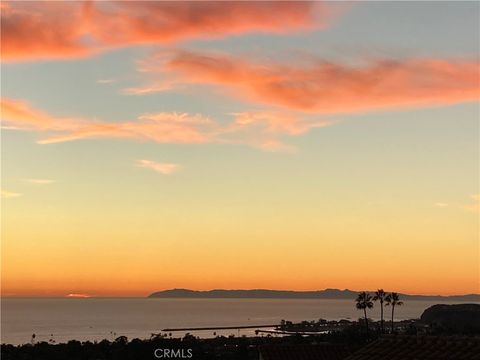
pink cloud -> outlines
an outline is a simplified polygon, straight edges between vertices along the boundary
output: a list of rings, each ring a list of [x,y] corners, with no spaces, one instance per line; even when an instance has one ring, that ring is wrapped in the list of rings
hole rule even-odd
[[[176,51],[170,54],[160,53],[149,58],[141,63],[141,70],[150,76],[157,73],[157,84],[161,79],[170,84],[209,84],[221,87],[224,91],[245,100],[282,107],[296,111],[322,113],[347,113],[385,109],[392,109],[453,104],[461,102],[478,101],[480,97],[480,87],[478,79],[480,72],[477,61],[461,60],[428,59],[378,60],[356,66],[327,62],[316,58],[306,63],[288,64],[273,62],[264,62],[232,57],[224,54],[187,51]]]

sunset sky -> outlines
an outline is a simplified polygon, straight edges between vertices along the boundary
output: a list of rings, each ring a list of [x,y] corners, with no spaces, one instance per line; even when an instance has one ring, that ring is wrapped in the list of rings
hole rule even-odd
[[[82,2],[1,2],[2,208],[2,296],[65,296],[72,293],[96,296],[142,296],[161,289],[260,288],[306,290],[329,288],[384,289],[417,294],[480,293],[479,194],[480,2],[472,2]]]

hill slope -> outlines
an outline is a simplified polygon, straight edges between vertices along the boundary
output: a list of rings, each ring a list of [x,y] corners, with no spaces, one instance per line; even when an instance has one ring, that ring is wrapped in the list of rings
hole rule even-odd
[[[262,289],[242,290],[228,290],[218,289],[206,291],[198,291],[186,289],[173,289],[169,290],[165,290],[152,293],[147,297],[154,298],[274,298],[297,299],[353,299],[358,295],[356,291],[349,290],[329,289],[314,291],[295,291],[273,290]],[[443,300],[480,302],[480,294],[475,294],[447,296],[417,295],[399,294],[404,300]]]

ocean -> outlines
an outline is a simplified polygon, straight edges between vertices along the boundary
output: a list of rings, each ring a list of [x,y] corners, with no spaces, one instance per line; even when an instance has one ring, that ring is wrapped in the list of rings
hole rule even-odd
[[[3,298],[1,302],[1,343],[21,344],[30,342],[34,333],[36,341],[66,342],[73,339],[82,341],[107,339],[112,340],[119,336],[126,336],[130,339],[137,338],[145,339],[165,328],[208,327],[258,325],[278,324],[282,319],[292,321],[327,319],[332,320],[348,319],[354,320],[363,315],[356,308],[353,300],[302,299],[182,299],[136,298]],[[395,316],[396,320],[418,318],[426,308],[434,304],[452,302],[411,300],[406,302],[404,306],[396,308]],[[235,330],[216,331],[216,335],[254,335],[254,329],[244,329],[239,331]],[[206,338],[215,336],[213,330],[190,332],[194,335]],[[373,319],[379,319],[380,310],[378,306],[367,314]],[[173,332],[172,336],[183,336],[186,332]],[[386,316],[388,320],[390,309],[386,308]]]

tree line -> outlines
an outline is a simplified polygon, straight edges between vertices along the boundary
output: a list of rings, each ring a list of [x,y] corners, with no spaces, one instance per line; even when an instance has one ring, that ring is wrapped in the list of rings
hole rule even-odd
[[[373,295],[373,296],[369,293],[364,291],[359,293],[355,301],[357,310],[363,310],[364,314],[366,329],[368,334],[369,329],[367,313],[367,309],[372,309],[375,301],[380,303],[381,323],[380,321],[381,332],[384,333],[385,332],[384,325],[384,306],[391,306],[391,332],[394,333],[394,314],[396,306],[402,306],[404,303],[400,299],[399,294],[395,292],[387,293],[382,289],[378,289]]]

